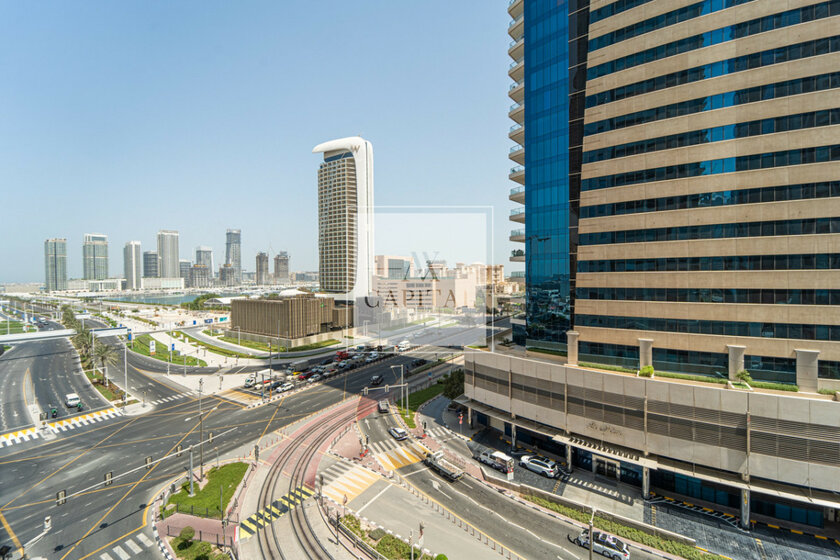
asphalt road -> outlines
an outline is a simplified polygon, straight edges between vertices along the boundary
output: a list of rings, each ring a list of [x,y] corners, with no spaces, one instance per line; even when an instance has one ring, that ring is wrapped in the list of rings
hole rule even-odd
[[[26,542],[40,532],[44,515],[52,515],[52,531],[27,552],[49,558],[76,559],[101,555],[111,544],[141,529],[145,522],[144,511],[153,494],[164,481],[182,474],[188,461],[186,454],[129,475],[107,488],[99,487],[69,501],[66,505],[56,506],[54,500],[58,490],[66,490],[68,494],[99,484],[108,470],[116,475],[143,465],[146,456],[159,458],[169,453],[178,445],[187,446],[198,442],[198,402],[192,398],[185,398],[141,416],[119,418],[60,435],[53,441],[27,446],[15,451],[15,447],[0,451],[0,522],[7,523],[19,542]],[[359,393],[374,373],[385,374],[388,369],[387,361],[352,373],[266,406],[245,410],[240,404],[214,397],[203,399],[203,410],[217,409],[204,413],[204,431],[217,433],[212,450],[205,446],[205,463],[217,453],[224,454],[267,433],[341,400],[348,393]],[[159,381],[152,375],[140,372],[129,365],[129,384],[135,382],[140,375]],[[8,529],[0,530],[0,544],[14,544]],[[217,435],[233,426],[237,430],[224,436]],[[159,385],[160,392],[168,390]]]

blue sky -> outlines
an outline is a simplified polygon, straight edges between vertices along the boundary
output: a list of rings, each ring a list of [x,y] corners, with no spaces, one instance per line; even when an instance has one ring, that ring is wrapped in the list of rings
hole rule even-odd
[[[223,261],[225,228],[242,228],[244,267],[252,271],[257,250],[290,251],[293,270],[317,270],[316,172],[321,156],[310,152],[320,141],[360,134],[373,143],[375,155],[375,199],[377,205],[492,206],[494,260],[510,269],[508,232],[518,225],[508,221],[509,130],[507,0],[304,2],[128,2],[3,2],[0,7],[0,186],[4,243],[0,243],[0,282],[43,281],[43,241],[49,237],[67,237],[70,277],[81,277],[81,242],[86,231],[109,234],[111,275],[122,274],[122,248],[127,240],[141,240],[144,250],[153,250],[157,229],[177,229],[181,235],[181,258],[193,259],[195,245],[212,245],[217,264]],[[460,248],[458,223],[451,219],[452,236],[423,238],[422,226],[405,233],[408,247],[436,251],[452,260],[474,261],[469,243]]]

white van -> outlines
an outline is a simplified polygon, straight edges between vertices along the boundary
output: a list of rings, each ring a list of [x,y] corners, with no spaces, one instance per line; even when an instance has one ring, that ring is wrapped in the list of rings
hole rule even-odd
[[[79,396],[75,393],[71,393],[66,395],[65,400],[65,405],[68,407],[74,407],[78,406],[81,401]]]
[[[403,352],[408,350],[411,348],[411,344],[409,340],[403,340],[398,344],[397,349],[398,351]]]
[[[478,457],[479,461],[491,467],[504,473],[506,473],[513,468],[514,461],[511,457],[500,451],[496,451],[492,452],[488,451],[483,451]]]

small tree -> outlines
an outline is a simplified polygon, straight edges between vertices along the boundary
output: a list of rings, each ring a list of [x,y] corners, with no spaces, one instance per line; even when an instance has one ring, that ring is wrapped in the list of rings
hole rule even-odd
[[[654,370],[653,366],[649,365],[642,367],[639,372],[639,375],[643,377],[647,377],[649,378],[654,376]]]
[[[107,385],[107,372],[106,368],[107,364],[113,364],[117,363],[117,353],[114,347],[101,343],[96,345],[93,358],[101,363],[103,372],[103,382]]]
[[[737,379],[747,384],[752,383],[753,380],[750,374],[746,369],[741,369],[743,370],[738,371],[736,375]]]
[[[183,541],[190,544],[195,535],[195,530],[190,526],[185,526],[179,534],[179,538]]]

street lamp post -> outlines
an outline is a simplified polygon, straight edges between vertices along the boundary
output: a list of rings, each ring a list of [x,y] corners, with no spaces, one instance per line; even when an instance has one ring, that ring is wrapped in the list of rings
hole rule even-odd
[[[202,377],[199,381],[199,408],[200,430],[200,442],[199,446],[200,450],[200,480],[203,480],[203,424],[202,401],[203,383],[204,381]]]

